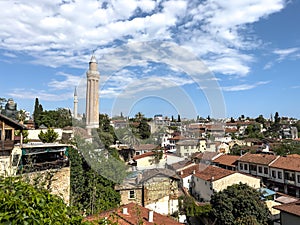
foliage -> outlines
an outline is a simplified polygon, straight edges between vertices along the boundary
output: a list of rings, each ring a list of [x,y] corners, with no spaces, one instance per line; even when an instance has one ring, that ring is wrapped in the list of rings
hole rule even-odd
[[[56,141],[58,137],[58,133],[54,131],[54,129],[52,128],[48,128],[46,132],[41,131],[38,136],[40,140],[44,143],[52,143]]]
[[[272,150],[277,154],[275,155],[280,155],[282,156],[290,154],[300,154],[300,143],[297,141],[289,140],[285,140],[278,145],[274,145],[272,148]]]
[[[15,136],[20,136],[22,134],[23,139],[23,143],[28,143],[29,141],[28,137],[29,133],[28,130],[16,130],[15,132]]]
[[[70,110],[63,108],[59,108],[55,110],[52,110],[44,111],[42,106],[39,102],[38,98],[36,98],[35,103],[33,115],[35,126],[37,128],[41,126],[42,124],[46,126],[46,127],[50,127],[61,128],[72,125],[72,118]]]
[[[120,201],[120,195],[114,189],[114,185],[118,182],[120,183],[126,175],[126,169],[124,163],[116,159],[115,153],[111,152],[114,155],[110,155],[110,152],[105,150],[100,150],[91,143],[87,143],[79,137],[75,137],[76,143],[78,149],[71,149],[69,153],[71,165],[71,205],[76,206],[79,210],[84,211],[88,214],[93,214],[116,207]]]
[[[43,111],[43,107],[42,106],[39,102],[39,99],[37,98],[36,97],[35,102],[33,116],[35,127],[37,128],[41,125],[40,120],[40,116]]]
[[[264,115],[259,115],[259,117],[258,117],[254,120],[258,123],[262,124],[264,128],[265,126],[266,128],[266,119],[262,116]]]
[[[181,118],[179,114],[178,115],[177,122],[181,122]]]
[[[237,224],[268,224],[268,220],[270,215],[269,211],[265,204],[260,200],[260,193],[254,189],[245,184],[240,183],[230,186],[226,189],[220,192],[213,194],[211,199],[212,211],[211,213],[212,217],[216,219],[216,225]],[[243,223],[246,221],[251,221],[251,223]]]
[[[55,110],[44,111],[40,113],[39,118],[36,123],[38,126],[38,127],[43,124],[44,125],[47,127],[63,128],[67,126],[71,126],[72,125],[72,121],[71,112],[67,109],[61,108],[59,108]]]
[[[261,131],[260,126],[260,124],[256,123],[257,124],[252,124],[248,125],[246,129],[245,130],[245,135],[247,135],[247,137],[252,138],[263,138],[263,134],[259,131]]]
[[[150,137],[151,133],[151,129],[149,125],[148,124],[146,119],[142,119],[139,124],[137,128],[138,128],[137,133],[138,131],[137,136],[138,134],[139,138],[144,139],[146,139]]]
[[[55,224],[82,224],[82,217],[72,208],[65,205],[60,197],[51,194],[46,190],[41,188],[37,188],[23,181],[17,177],[10,177],[6,178],[0,178],[0,224],[34,224],[39,225],[48,224],[46,225]]]
[[[192,197],[188,196],[184,196],[179,199],[179,210],[180,212],[185,214],[189,217],[199,216],[203,216],[205,217],[209,216],[209,215],[211,211],[211,206],[210,204],[200,205],[202,206],[197,205]]]
[[[99,129],[96,131],[99,137],[98,141],[100,142],[98,144],[107,149],[111,145],[117,140],[117,138],[113,128],[110,124],[110,120],[107,114],[99,114]]]

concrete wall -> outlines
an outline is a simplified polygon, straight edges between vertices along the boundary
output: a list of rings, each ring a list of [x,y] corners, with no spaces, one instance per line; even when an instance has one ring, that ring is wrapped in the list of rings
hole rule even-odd
[[[149,156],[141,158],[136,160],[137,164],[137,170],[141,170],[157,168],[165,168],[166,163],[166,159],[164,154],[163,153],[162,159],[159,160],[159,163],[154,163],[154,156]]]
[[[47,129],[37,129],[35,130],[28,130],[28,140],[31,141],[40,141],[39,137],[38,136],[42,130],[44,133],[47,132]],[[61,140],[62,136],[63,130],[59,128],[54,129],[54,130],[57,134],[58,132],[58,136],[57,140]]]
[[[244,183],[245,184],[256,189],[260,188],[260,179],[258,178],[253,177],[249,176],[239,173],[235,173],[231,175],[230,175],[218,180],[214,181],[212,186],[215,191],[217,192],[221,191],[234,184]]]
[[[170,215],[177,211],[178,211],[178,199],[172,199],[168,196],[164,196],[163,198],[159,199],[155,202],[147,205],[145,205],[145,207],[158,213],[165,215]]]

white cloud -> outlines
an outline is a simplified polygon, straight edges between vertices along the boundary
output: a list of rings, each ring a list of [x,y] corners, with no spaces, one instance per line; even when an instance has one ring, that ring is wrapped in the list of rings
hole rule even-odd
[[[277,49],[273,51],[273,53],[279,56],[278,61],[281,61],[287,58],[288,57],[296,56],[297,58],[297,54],[294,53],[298,53],[299,55],[300,49],[300,48],[288,48],[286,49]]]
[[[57,75],[62,76],[66,79],[61,80],[57,80],[53,79],[49,84],[48,86],[53,89],[56,90],[70,89],[74,90],[74,87],[78,85],[81,79],[81,77],[76,76],[64,73],[62,73],[62,72]]]
[[[201,80],[204,74],[210,72],[201,60],[214,72],[239,77],[249,74],[254,57],[246,52],[259,46],[260,42],[247,32],[248,25],[283,9],[285,5],[285,0],[247,0],[239,1],[233,0],[223,1],[209,0],[205,1],[193,0],[167,0],[163,1],[149,0],[119,0],[105,1],[83,0],[73,1],[51,0],[32,0],[30,1],[0,1],[0,8],[10,10],[2,10],[0,17],[0,49],[12,54],[19,52],[33,57],[32,63],[36,63],[53,67],[66,66],[85,69],[92,50],[97,49],[95,54],[99,60],[100,73],[108,77],[110,85],[102,91],[111,94],[116,93],[140,77],[132,76],[127,82],[120,76],[110,76],[112,71],[122,71],[123,67],[134,64],[149,65],[147,61],[159,61],[168,65],[174,71],[184,71],[195,81]],[[53,79],[49,84],[49,88],[60,89],[68,89],[70,85],[74,85],[77,78],[70,75],[65,75],[64,79]],[[178,46],[189,50],[190,54],[184,55],[187,51],[177,47],[168,46],[162,51],[163,46],[146,46],[142,43],[161,41],[175,42]],[[165,87],[165,83],[158,79],[158,75],[152,73],[151,77],[157,82],[157,86]],[[166,78],[171,81],[181,78],[175,73]],[[285,57],[292,52],[284,52],[277,50],[276,54]],[[150,69],[144,67],[145,71]],[[181,82],[185,84],[185,79]]]
[[[61,101],[69,99],[72,97],[73,97],[73,92],[63,93],[50,93],[44,90],[40,90],[32,89],[28,90],[22,89],[15,89],[8,95],[14,98],[23,99],[30,99],[39,98],[40,100],[51,101]]]
[[[225,91],[243,91],[253,89],[261,85],[264,85],[270,83],[270,81],[260,81],[262,82],[258,82],[253,84],[244,84],[232,86],[223,87],[222,89]]]

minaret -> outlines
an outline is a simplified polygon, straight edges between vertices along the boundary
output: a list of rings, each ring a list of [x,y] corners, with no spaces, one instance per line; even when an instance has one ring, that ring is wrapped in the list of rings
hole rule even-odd
[[[99,128],[99,84],[100,74],[98,70],[97,62],[95,56],[93,55],[89,63],[89,69],[86,74],[87,76],[86,100],[86,128],[89,134],[91,134],[91,129],[95,128]]]
[[[73,118],[76,119],[78,118],[78,98],[77,91],[77,87],[75,87],[74,96],[74,103],[73,114]]]

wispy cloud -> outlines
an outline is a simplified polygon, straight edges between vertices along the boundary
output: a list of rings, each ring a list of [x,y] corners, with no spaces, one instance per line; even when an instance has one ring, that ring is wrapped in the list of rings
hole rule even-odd
[[[74,87],[78,85],[81,79],[81,77],[76,76],[60,72],[57,75],[64,77],[65,78],[60,80],[52,79],[52,80],[48,85],[49,87],[54,89],[55,90],[70,89],[74,90]]]
[[[243,91],[253,89],[259,86],[264,85],[270,83],[270,81],[260,81],[262,82],[257,82],[253,84],[244,84],[232,86],[223,87],[222,89],[225,91]]]
[[[8,95],[14,98],[23,99],[30,99],[39,98],[40,100],[51,101],[61,101],[66,100],[73,96],[73,92],[63,93],[50,93],[47,91],[43,90],[29,89],[31,90],[19,89],[15,89],[10,93]]]
[[[278,59],[276,60],[281,61],[289,57],[291,57],[299,55],[300,49],[300,48],[289,48],[285,49],[277,49],[272,52],[277,55],[278,55]]]

